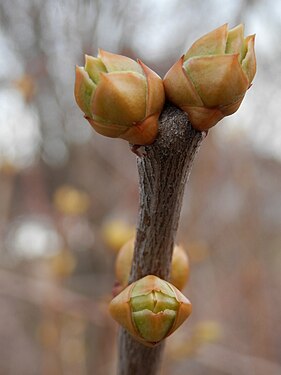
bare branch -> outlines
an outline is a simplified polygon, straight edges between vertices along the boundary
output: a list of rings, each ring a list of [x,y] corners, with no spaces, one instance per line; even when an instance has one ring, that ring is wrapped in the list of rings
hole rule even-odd
[[[186,114],[175,107],[167,106],[161,116],[159,126],[159,136],[153,145],[145,147],[145,156],[137,158],[140,189],[140,199],[139,216],[135,248],[130,280],[132,282],[149,274],[153,274],[167,280],[169,277],[171,260],[179,219],[185,185],[193,164],[194,158],[206,134],[194,130],[189,122]],[[163,343],[153,348],[149,348],[137,342],[125,331],[121,329],[119,341],[119,375],[139,375],[143,374],[154,375],[158,372],[164,345]]]

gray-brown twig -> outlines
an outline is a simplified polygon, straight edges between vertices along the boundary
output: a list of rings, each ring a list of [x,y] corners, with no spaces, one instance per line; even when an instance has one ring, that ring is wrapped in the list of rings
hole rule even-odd
[[[159,135],[153,144],[145,147],[145,156],[137,158],[139,176],[140,194],[139,216],[133,261],[130,278],[130,283],[139,279],[149,274],[153,274],[167,280],[169,276],[172,253],[180,215],[185,184],[191,170],[195,156],[206,134],[193,129],[186,114],[177,108],[167,105],[159,119]],[[118,375],[156,375],[159,370],[163,351],[164,343],[152,348],[147,347],[134,340],[125,330],[121,328],[119,339],[119,362]]]

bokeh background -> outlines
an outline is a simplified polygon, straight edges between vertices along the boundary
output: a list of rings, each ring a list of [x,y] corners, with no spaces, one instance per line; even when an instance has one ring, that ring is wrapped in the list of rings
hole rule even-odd
[[[281,2],[274,0],[122,0],[83,0],[1,0],[0,5],[0,373],[4,375],[107,375],[116,373],[116,324],[108,317],[107,308],[114,282],[114,260],[119,247],[134,234],[138,205],[138,188],[135,156],[124,141],[108,139],[96,134],[84,119],[73,98],[74,66],[83,64],[85,53],[95,55],[99,47],[109,51],[141,59],[162,76],[199,36],[227,22],[232,27],[241,22],[245,24],[246,35],[256,33],[257,75],[238,113],[224,120],[209,133],[196,160],[186,191],[177,240],[184,246],[189,256],[191,267],[191,277],[184,291],[193,303],[193,314],[187,323],[168,340],[163,375],[265,375],[281,375],[281,153],[280,94],[281,76]]]

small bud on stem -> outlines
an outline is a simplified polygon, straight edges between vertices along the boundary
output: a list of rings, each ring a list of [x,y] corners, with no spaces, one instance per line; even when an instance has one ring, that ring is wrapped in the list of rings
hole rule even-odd
[[[191,313],[191,304],[187,298],[175,287],[171,284],[153,275],[148,275],[130,285],[111,301],[109,309],[112,316],[115,320],[125,328],[139,341],[148,346],[154,346],[171,334],[180,326]]]

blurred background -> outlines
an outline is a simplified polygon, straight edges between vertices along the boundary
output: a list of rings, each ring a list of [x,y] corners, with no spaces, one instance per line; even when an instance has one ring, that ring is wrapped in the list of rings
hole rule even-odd
[[[207,137],[196,160],[186,191],[177,240],[184,246],[190,259],[191,277],[184,292],[193,303],[193,314],[187,323],[167,341],[163,375],[238,375],[281,375],[281,251],[281,129],[280,125],[281,79],[281,3],[274,0],[138,0],[83,0],[1,0],[0,5],[0,375],[110,375],[116,373],[116,324],[108,317],[107,306],[114,283],[114,261],[119,248],[134,232],[138,206],[138,192],[136,158],[125,141],[108,139],[95,133],[84,119],[73,98],[74,66],[84,64],[84,54],[96,55],[98,48],[140,59],[162,76],[199,36],[227,22],[231,28],[238,23],[245,23],[245,35],[256,33],[257,75],[238,113],[222,121]]]

